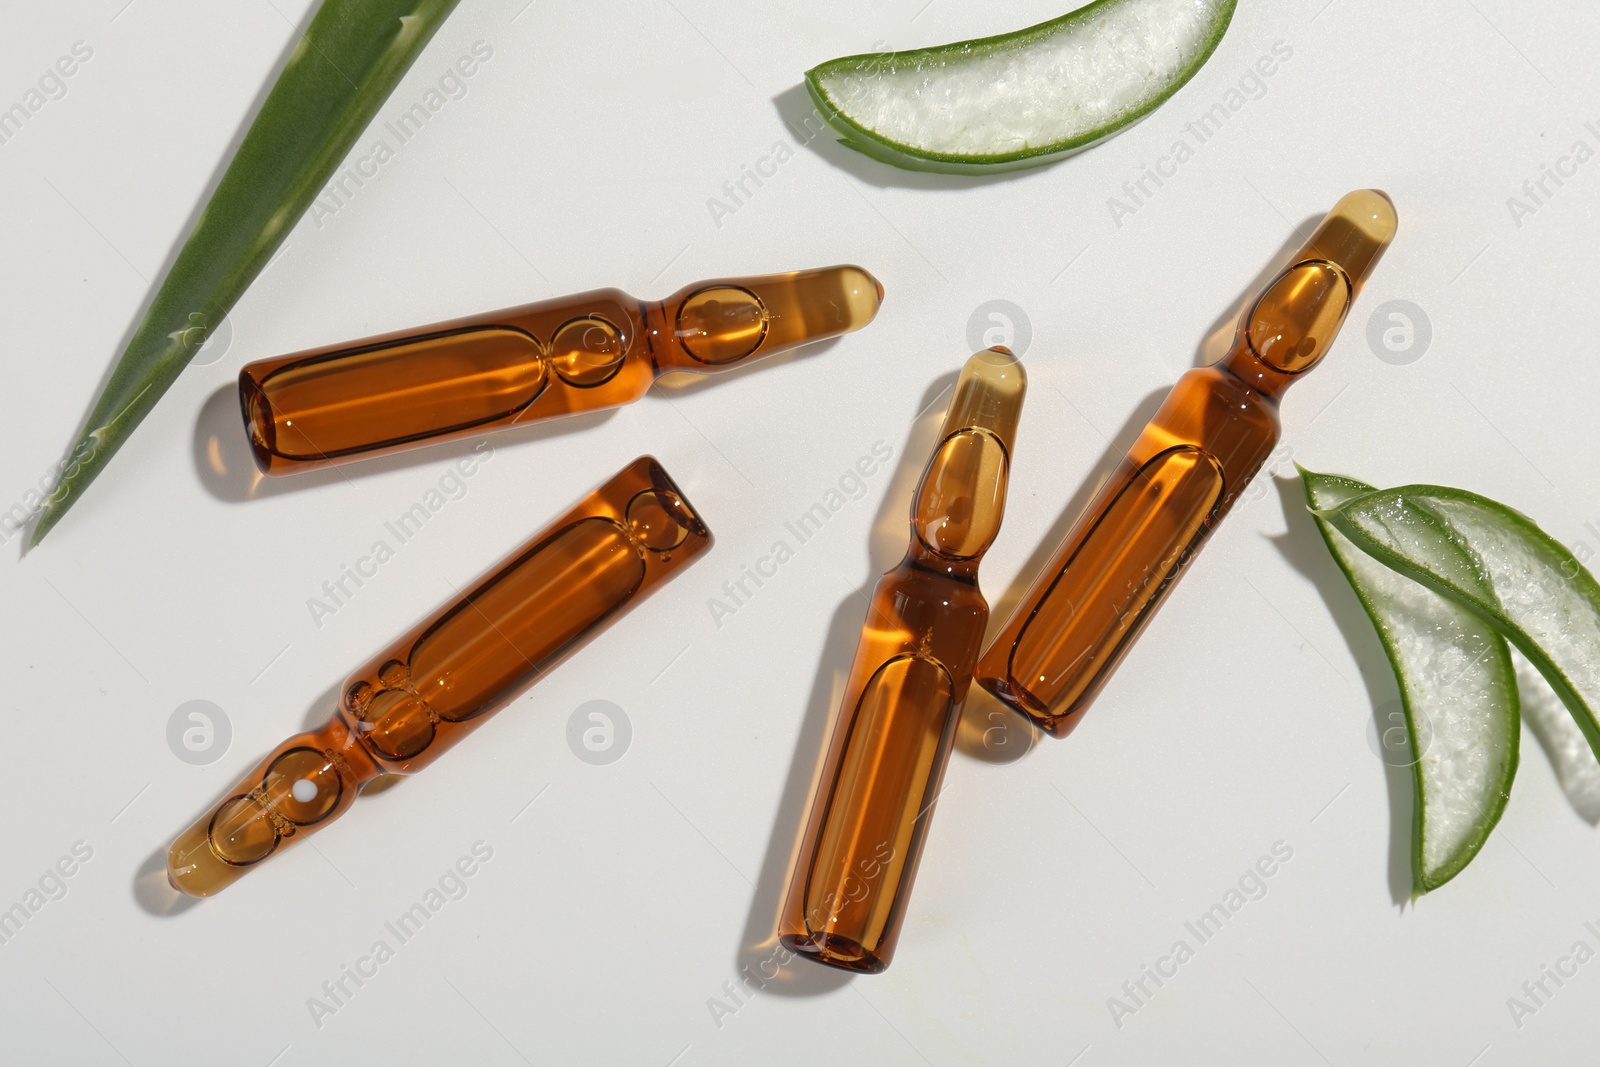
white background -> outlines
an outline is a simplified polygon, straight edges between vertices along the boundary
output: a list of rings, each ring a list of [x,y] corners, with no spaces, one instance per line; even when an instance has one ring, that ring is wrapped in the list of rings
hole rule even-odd
[[[1462,877],[1414,906],[1405,900],[1410,780],[1374,755],[1371,719],[1395,694],[1377,645],[1299,508],[1296,483],[1264,477],[1217,534],[1081,726],[1065,741],[985,733],[994,704],[975,700],[950,770],[896,962],[884,976],[848,979],[798,961],[753,999],[731,1002],[722,987],[767,953],[794,834],[872,580],[899,557],[909,490],[941,406],[917,421],[968,353],[968,316],[986,300],[1010,299],[1031,319],[1030,386],[1005,529],[983,573],[990,600],[1009,605],[1098,473],[1302,225],[1353,187],[1382,186],[1397,202],[1401,232],[1331,355],[1284,403],[1285,442],[1300,463],[1382,484],[1429,481],[1471,488],[1521,508],[1563,541],[1600,550],[1593,308],[1600,162],[1589,162],[1519,227],[1506,202],[1600,120],[1600,13],[1580,2],[1244,0],[1215,57],[1171,102],[1129,133],[1066,163],[989,182],[918,176],[850,157],[824,137],[798,145],[801,72],[838,54],[949,42],[1058,15],[1062,1],[738,0],[464,0],[380,114],[393,119],[480,39],[493,59],[338,213],[302,223],[234,311],[229,349],[187,372],[43,547],[0,566],[6,821],[0,909],[17,902],[80,840],[93,856],[0,952],[0,1037],[6,1063],[137,1064],[466,1063],[792,1064],[1476,1063],[1588,1063],[1600,1004],[1600,962],[1589,962],[1519,1027],[1506,1002],[1600,923],[1600,836],[1573,808],[1532,734],[1502,827]],[[299,0],[98,0],[5,6],[0,21],[0,106],[8,106],[79,39],[94,56],[0,153],[0,495],[9,507],[55,464],[252,106],[313,7]],[[597,286],[657,299],[696,279],[856,261],[881,277],[889,297],[876,323],[843,341],[568,424],[496,437],[492,461],[347,603],[316,625],[307,602],[426,493],[470,442],[264,486],[251,474],[235,414],[234,374],[248,360]],[[657,454],[716,530],[716,549],[417,780],[406,780],[207,902],[174,909],[158,869],[169,840],[280,739],[326,717],[344,674],[626,461]],[[720,628],[707,603],[880,439],[896,460]],[[309,1001],[480,840],[494,850],[468,887],[319,1027]],[[1106,203],[1281,40],[1294,55],[1158,193],[1117,226]],[[634,738],[620,762],[590,767],[567,748],[567,716],[593,698],[625,708]],[[181,763],[165,739],[174,708],[212,700],[232,721],[231,747],[208,767]],[[1380,361],[1365,338],[1374,308],[1408,299],[1432,321],[1432,347],[1408,366]],[[1294,855],[1208,945],[1184,930],[1280,840]],[[1118,1027],[1107,1001],[1182,936],[1196,955]],[[706,202],[781,141],[795,156],[719,225]]]

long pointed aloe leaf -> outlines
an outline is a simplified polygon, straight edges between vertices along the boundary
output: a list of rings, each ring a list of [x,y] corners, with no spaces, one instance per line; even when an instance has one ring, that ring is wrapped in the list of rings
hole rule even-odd
[[[1325,515],[1326,519],[1366,553],[1472,611],[1499,630],[1545,677],[1584,733],[1592,750],[1600,755],[1600,587],[1571,552],[1520,513],[1481,496],[1461,490],[1428,485],[1413,485],[1362,496]],[[1441,565],[1427,549],[1427,539],[1441,532],[1470,550],[1477,564],[1471,582]]]
[[[44,502],[30,541],[35,544],[57,523],[180,374],[201,345],[261,271],[458,0],[324,0],[273,87],[96,402],[57,487]]]
[[[1327,521],[1325,513],[1377,491],[1363,482],[1301,470],[1308,501],[1327,546],[1372,621],[1398,681],[1413,758],[1412,769],[1417,793],[1412,846],[1413,882],[1418,893],[1433,890],[1456,876],[1481,849],[1504,809],[1518,762],[1519,699],[1509,648],[1499,633],[1479,616],[1363,553]],[[1413,549],[1430,557],[1436,570],[1483,589],[1475,574],[1478,564],[1466,548],[1428,526],[1429,516],[1420,512],[1408,517],[1418,530]]]

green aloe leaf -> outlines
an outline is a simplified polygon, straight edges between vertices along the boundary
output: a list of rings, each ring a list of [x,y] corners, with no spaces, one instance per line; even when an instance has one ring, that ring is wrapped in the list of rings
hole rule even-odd
[[[1600,585],[1572,553],[1525,516],[1497,502],[1463,490],[1427,485],[1411,485],[1360,496],[1325,514],[1324,518],[1366,553],[1475,614],[1499,631],[1538,669],[1564,703],[1596,754],[1600,756]],[[1465,575],[1429,549],[1432,538],[1445,535],[1470,553],[1475,565]]]
[[[1520,724],[1518,688],[1508,646],[1493,626],[1474,613],[1360,551],[1326,516],[1345,504],[1377,492],[1372,486],[1350,479],[1300,469],[1309,505],[1325,542],[1374,625],[1397,679],[1409,737],[1416,796],[1412,849],[1413,884],[1418,894],[1436,889],[1459,873],[1480,851],[1503,812],[1517,766]],[[1430,559],[1432,569],[1482,594],[1488,591],[1473,553],[1434,524],[1431,514],[1404,505],[1415,533],[1413,551]]]
[[[36,545],[67,511],[163,395],[270,259],[429,40],[456,6],[458,0],[324,0],[252,124],[96,402],[55,490],[44,502],[30,542]]]
[[[843,145],[903,169],[963,174],[997,173],[1053,162],[1105,140],[1141,120],[1190,80],[1217,48],[1233,16],[1237,0],[1097,0],[1063,16],[1016,32],[929,48],[841,57],[807,71],[806,85],[822,117],[839,132]]]

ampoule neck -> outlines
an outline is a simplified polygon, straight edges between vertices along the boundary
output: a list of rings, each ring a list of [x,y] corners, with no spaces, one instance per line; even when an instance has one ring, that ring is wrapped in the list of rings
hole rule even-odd
[[[1295,374],[1286,374],[1268,365],[1255,354],[1244,339],[1240,338],[1225,356],[1212,365],[1210,369],[1222,371],[1236,379],[1248,388],[1276,404],[1291,385],[1306,374],[1310,368]]]
[[[381,776],[386,772],[359,741],[357,734],[340,710],[336,710],[325,724],[310,737],[311,745],[332,757],[336,756],[356,785],[361,786]]]
[[[979,565],[979,559],[952,560],[930,549],[914,536],[912,542],[900,566],[935,575],[967,584],[976,584]]]

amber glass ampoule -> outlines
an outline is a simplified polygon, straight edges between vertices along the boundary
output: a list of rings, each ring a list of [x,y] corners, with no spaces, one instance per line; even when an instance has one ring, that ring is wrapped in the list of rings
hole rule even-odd
[[[847,265],[775,275],[700,282],[659,303],[646,303],[615,289],[595,291],[252,363],[239,372],[240,401],[247,432],[258,466],[267,475],[282,475],[559,416],[614,407],[641,399],[657,376],[671,371],[714,372],[866,326],[876,315],[884,293],[880,284],[862,268]]]
[[[1011,453],[1026,387],[1022,365],[1004,348],[973,355],[963,369],[936,448],[918,486],[912,507],[910,547],[903,561],[881,578],[874,590],[799,849],[779,928],[782,945],[815,961],[852,971],[878,974],[891,962],[928,826],[988,618],[988,607],[977,585],[978,565],[1001,526]]]
[[[647,456],[635,461],[491,569],[476,582],[345,681],[337,711],[323,728],[287,739],[245,777],[220,804],[179,836],[168,853],[168,878],[177,890],[196,897],[218,893],[266,858],[330,823],[353,804],[360,786],[383,773],[412,774],[427,766],[544,674],[710,547],[711,534],[658,462]]]
[[[1342,198],[1279,276],[1259,296],[1240,319],[1230,351],[1216,363],[1183,375],[1114,473],[1080,517],[978,664],[978,683],[1052,735],[1063,736],[1072,729],[1189,562],[1273,449],[1280,436],[1278,405],[1285,390],[1320,361],[1338,333],[1350,307],[1396,232],[1397,216],[1386,193],[1361,189]]]

